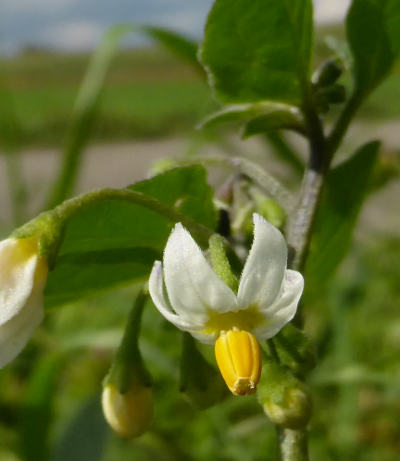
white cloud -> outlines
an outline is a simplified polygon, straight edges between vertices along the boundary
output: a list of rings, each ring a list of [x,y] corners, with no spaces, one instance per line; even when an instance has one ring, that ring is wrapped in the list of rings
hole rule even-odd
[[[315,17],[317,22],[324,23],[334,22],[338,22],[343,20],[346,14],[348,8],[352,0],[314,0]]]
[[[86,21],[77,21],[54,26],[47,30],[43,35],[43,39],[53,47],[61,49],[72,50],[77,51],[90,49],[96,46],[107,28],[97,23]]]

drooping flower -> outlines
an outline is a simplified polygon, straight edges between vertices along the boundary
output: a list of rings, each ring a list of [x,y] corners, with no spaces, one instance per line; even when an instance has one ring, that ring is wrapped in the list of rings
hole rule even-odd
[[[260,375],[261,365],[260,351],[257,340],[263,340],[273,337],[287,323],[294,317],[304,284],[302,275],[298,272],[287,268],[287,245],[281,232],[257,214],[254,214],[254,240],[242,272],[237,294],[221,280],[208,263],[201,250],[186,229],[179,222],[171,233],[164,251],[163,263],[155,261],[149,282],[149,290],[154,303],[162,315],[181,330],[187,331],[202,342],[215,345],[217,362],[222,375],[233,394],[244,394],[254,392]]]
[[[37,236],[27,238],[9,238],[0,242],[0,369],[16,357],[25,346],[32,334],[43,318],[43,291],[47,279],[48,269],[46,258],[39,256]]]

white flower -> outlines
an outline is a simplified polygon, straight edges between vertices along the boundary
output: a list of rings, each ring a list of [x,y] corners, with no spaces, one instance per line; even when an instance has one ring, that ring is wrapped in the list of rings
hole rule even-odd
[[[302,275],[298,272],[287,268],[287,245],[281,232],[257,214],[254,214],[254,240],[242,273],[237,294],[221,280],[209,265],[198,245],[180,223],[175,226],[168,240],[164,253],[163,264],[156,260],[151,273],[149,283],[149,291],[154,303],[163,316],[180,329],[187,331],[204,343],[216,343],[216,359],[221,372],[228,386],[234,394],[244,394],[254,392],[260,375],[261,361],[257,340],[252,340],[253,335],[259,340],[264,340],[272,337],[287,323],[294,317],[304,284]]]
[[[304,282],[301,273],[286,268],[287,262],[287,247],[282,233],[257,214],[254,214],[254,240],[242,273],[237,294],[232,291],[217,275],[209,265],[197,244],[180,223],[176,225],[169,238],[164,253],[163,264],[159,261],[155,261],[149,282],[150,294],[156,306],[163,316],[177,327],[190,333],[201,341],[207,343],[214,343],[221,331],[228,331],[235,327],[251,332],[260,340],[271,338],[287,323],[294,317],[303,288]]]
[[[38,241],[36,237],[22,239],[10,238],[0,242],[0,369],[18,355],[25,346],[35,329],[43,319],[43,292],[47,277],[48,269],[46,259],[38,255]]]

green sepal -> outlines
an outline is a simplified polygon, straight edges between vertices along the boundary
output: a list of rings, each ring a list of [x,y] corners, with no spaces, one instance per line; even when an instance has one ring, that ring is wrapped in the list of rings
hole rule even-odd
[[[218,370],[208,363],[201,353],[197,349],[194,338],[188,333],[183,333],[183,340],[180,370],[180,390],[190,402],[194,406],[201,409],[206,409],[220,402],[230,394]]]
[[[223,282],[231,288],[235,292],[237,292],[238,286],[238,280],[231,270],[231,267],[225,251],[225,243],[223,237],[218,234],[215,234],[210,237],[209,242],[209,249],[212,265],[215,272]]]
[[[288,368],[268,358],[264,363],[258,388],[257,396],[259,401],[267,415],[274,424],[287,428],[296,429],[306,426],[311,415],[311,401],[306,384],[294,376]]]
[[[58,214],[55,209],[50,211],[44,212],[14,231],[10,236],[20,239],[31,238],[36,236],[38,239],[38,252],[41,257],[46,257],[50,271],[54,266],[59,248],[62,242],[63,232],[63,220],[59,219]]]
[[[152,383],[152,379],[150,374],[145,365],[139,349],[138,340],[139,340],[140,328],[142,313],[148,296],[142,289],[136,298],[132,309],[129,316],[121,342],[109,371],[103,381],[103,387],[111,383],[115,385],[121,394],[126,393],[130,387],[139,385],[141,386],[150,387]]]
[[[314,368],[316,364],[316,357],[314,345],[308,337],[299,329],[290,323],[289,323],[272,339],[275,346],[279,359],[281,363],[291,369],[294,374],[302,376]]]

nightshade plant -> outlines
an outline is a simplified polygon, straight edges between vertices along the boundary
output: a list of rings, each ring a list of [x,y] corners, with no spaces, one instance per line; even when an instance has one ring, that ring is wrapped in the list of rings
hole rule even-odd
[[[201,47],[173,33],[153,28],[122,27],[112,30],[94,60],[84,88],[91,88],[78,104],[74,135],[64,157],[64,166],[48,202],[47,211],[15,231],[11,237],[0,244],[0,337],[2,366],[14,358],[23,347],[42,316],[43,303],[49,309],[120,284],[148,281],[152,299],[163,315],[181,329],[207,342],[216,342],[217,361],[225,381],[234,394],[243,394],[257,391],[258,400],[277,429],[280,460],[286,461],[308,460],[307,431],[310,423],[311,403],[306,377],[315,363],[311,345],[302,332],[303,318],[301,304],[291,324],[302,289],[304,276],[306,289],[319,291],[344,256],[378,156],[379,142],[362,145],[354,154],[346,152],[346,160],[332,168],[332,162],[359,107],[389,73],[400,53],[400,0],[353,0],[346,21],[347,39],[351,54],[350,64],[337,56],[313,72],[313,16],[311,0],[217,0],[210,11]],[[295,196],[266,171],[246,158],[228,157],[176,160],[174,168],[121,190],[100,189],[66,201],[76,178],[79,157],[90,131],[107,61],[122,34],[133,30],[145,32],[192,63],[197,70],[205,69],[213,93],[223,107],[201,123],[203,128],[232,123],[240,126],[244,137],[256,135],[267,136],[286,129],[306,139],[309,149],[306,165],[286,149],[285,158],[303,177],[299,195]],[[147,282],[136,299],[123,339],[104,384],[103,407],[108,422],[122,436],[138,436],[149,428],[153,411],[152,380],[138,348],[141,314],[147,295]],[[191,336],[184,332],[180,388],[201,408],[220,403],[227,395],[218,373],[201,354]],[[202,163],[228,165],[236,173],[215,202]],[[248,236],[253,211],[255,223],[254,245],[249,251]],[[350,67],[351,83],[345,86],[340,79],[343,69]],[[325,115],[336,104],[337,117],[325,124]],[[236,199],[241,195],[247,198],[244,204]],[[164,249],[164,269],[159,261]],[[281,228],[284,235],[267,221]]]

